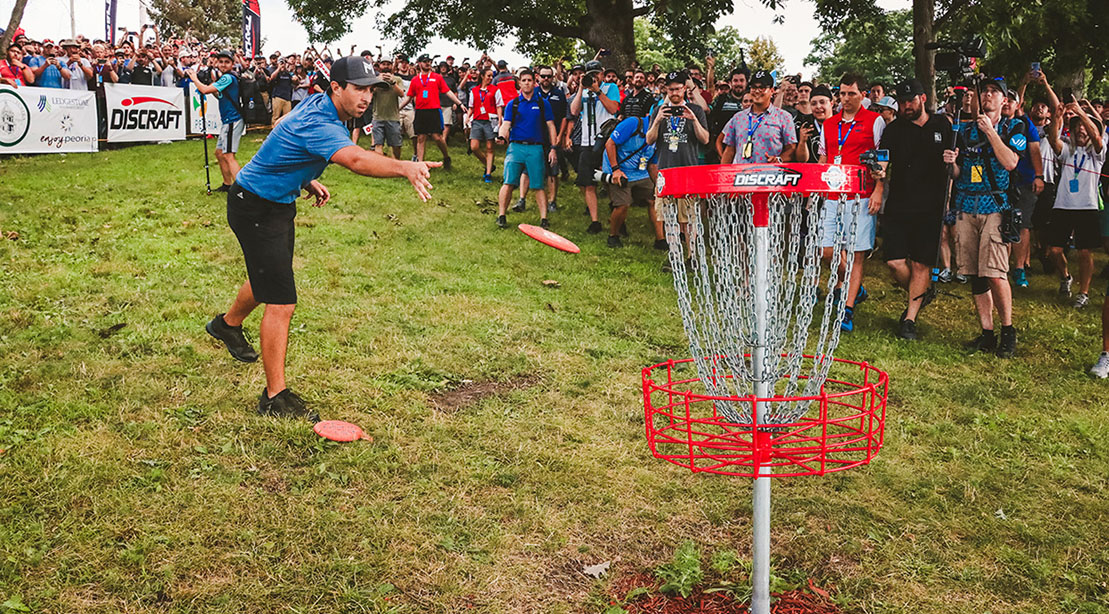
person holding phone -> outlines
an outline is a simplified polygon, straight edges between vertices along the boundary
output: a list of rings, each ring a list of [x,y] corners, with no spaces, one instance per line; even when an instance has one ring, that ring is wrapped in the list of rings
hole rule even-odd
[[[791,160],[798,141],[793,115],[771,103],[775,79],[768,71],[760,70],[752,75],[749,86],[752,99],[751,107],[738,112],[728,121],[722,133],[725,148],[721,156],[721,164],[741,163],[779,163],[785,160]]]
[[[882,217],[883,248],[887,265],[896,283],[908,292],[908,303],[900,318],[896,333],[901,339],[914,340],[918,338],[916,323],[919,312],[930,300],[930,271],[937,259],[945,209],[947,170],[942,153],[953,140],[952,124],[942,117],[929,114],[926,108],[927,96],[921,83],[913,78],[897,84],[893,91],[898,107],[899,119],[889,124],[881,136],[880,147],[888,161],[882,164],[883,171],[875,174],[878,183],[871,198],[880,201],[884,193],[889,195]]]

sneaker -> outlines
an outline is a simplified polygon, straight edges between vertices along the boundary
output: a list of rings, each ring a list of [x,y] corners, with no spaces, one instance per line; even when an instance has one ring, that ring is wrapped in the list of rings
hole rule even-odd
[[[557,201],[553,200],[548,203],[548,213],[552,213],[558,211]]]
[[[973,353],[983,351],[992,351],[996,349],[997,345],[997,339],[993,331],[981,333],[978,337],[965,344],[965,348]]]
[[[1084,293],[1079,293],[1076,297],[1073,305],[1075,309],[1082,309],[1086,307],[1089,303],[1089,299],[1088,294]]]
[[[661,251],[668,251],[668,244],[666,239],[656,239],[654,243],[654,249]]]
[[[1099,379],[1104,379],[1109,377],[1109,352],[1102,352],[1099,357],[1098,362],[1089,370],[1090,374]]]
[[[223,318],[223,314],[219,314],[206,325],[206,331],[213,337],[223,342],[233,358],[242,362],[252,363],[258,361],[259,355],[247,340],[243,332],[242,326],[234,327],[228,326]]]
[[[609,235],[607,239],[607,246],[611,248],[622,248],[623,246],[622,242],[619,236]]]
[[[544,229],[549,229],[550,225],[549,220],[546,218],[541,218],[540,223],[540,227]]]
[[[953,278],[952,272],[948,268],[944,268],[937,276],[937,280],[941,283],[950,283]]]
[[[1014,356],[1016,343],[1016,332],[1014,327],[1013,326],[1003,327],[1001,333],[997,351],[997,355],[1002,358],[1010,358]]]
[[[213,191],[216,192],[221,192],[225,193],[228,192],[231,186],[227,184],[223,184],[218,188]]]
[[[845,308],[843,323],[841,325],[841,330],[844,332],[852,332],[854,327],[853,320],[853,310],[850,306]]]
[[[446,171],[450,171],[452,167],[452,162],[451,158],[448,156],[443,160],[443,169]]]
[[[901,339],[910,340],[917,340],[918,336],[915,323],[913,320],[903,319],[900,324],[898,335]]]
[[[483,175],[483,182],[486,183],[491,183],[493,182],[492,178],[492,174],[487,173]]]
[[[868,297],[868,293],[865,288],[865,287],[860,285],[854,304],[855,309],[864,302]]]
[[[497,217],[496,223],[499,228],[504,229],[508,228],[507,220],[505,215],[501,215]]]
[[[301,397],[287,388],[283,390],[273,397],[269,397],[265,388],[260,396],[257,410],[260,415],[284,418],[303,418],[314,423],[321,421],[318,413],[307,408],[306,404]]]
[[[417,156],[415,155],[413,155],[411,159],[412,162],[417,162],[419,161]]]
[[[588,234],[599,234],[602,230],[602,224],[598,221],[592,221],[587,230]]]
[[[968,282],[968,278],[964,275],[960,273],[956,273],[954,277],[957,282],[962,284],[966,284]]]
[[[662,273],[673,273],[673,268],[668,258],[663,263],[660,269]]]
[[[1072,286],[1073,278],[1069,274],[1066,278],[1060,281],[1059,290],[1059,298],[1070,298],[1072,295]]]
[[[526,202],[524,198],[519,198],[512,208],[513,212],[521,213],[526,210]]]
[[[1028,288],[1029,284],[1026,273],[1025,269],[1021,268],[1017,268],[1014,272],[1014,281],[1017,286],[1021,288]]]

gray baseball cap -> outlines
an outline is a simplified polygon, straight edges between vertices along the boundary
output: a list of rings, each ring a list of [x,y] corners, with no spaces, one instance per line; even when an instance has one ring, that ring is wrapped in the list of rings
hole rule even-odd
[[[343,82],[361,86],[370,86],[384,82],[374,74],[372,64],[359,56],[344,56],[333,62],[330,71],[330,82]]]

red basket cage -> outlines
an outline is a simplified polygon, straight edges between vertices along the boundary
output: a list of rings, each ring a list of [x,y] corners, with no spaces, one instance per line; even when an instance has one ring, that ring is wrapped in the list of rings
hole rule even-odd
[[[746,477],[788,477],[827,474],[870,463],[883,444],[886,405],[888,394],[888,374],[864,362],[834,359],[836,377],[829,376],[816,396],[777,396],[770,398],[747,396],[722,397],[699,393],[693,389],[702,383],[695,373],[690,379],[675,379],[683,364],[692,363],[693,359],[667,361],[643,369],[642,376],[647,438],[653,456],[694,471]],[[735,423],[718,413],[716,400],[749,405],[750,415],[755,417],[758,404],[796,401],[812,403],[806,415],[787,423]],[[853,382],[844,380],[852,370],[858,373]],[[772,473],[759,475],[763,467],[772,467]]]

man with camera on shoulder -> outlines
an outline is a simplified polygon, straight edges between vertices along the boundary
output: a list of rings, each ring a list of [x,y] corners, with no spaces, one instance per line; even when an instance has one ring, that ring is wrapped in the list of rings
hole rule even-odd
[[[649,218],[655,221],[654,185],[648,169],[649,165],[657,163],[654,145],[647,142],[646,134],[649,127],[647,117],[631,116],[621,121],[614,129],[605,144],[605,154],[602,164],[602,179],[610,184],[608,190],[613,206],[609,227],[608,248],[618,248],[623,246],[619,234],[620,228],[625,224],[631,204],[647,205]],[[666,241],[660,229],[656,228],[656,240]]]
[[[1008,199],[1010,172],[1018,165],[1020,152],[1028,147],[1025,124],[1018,120],[1002,118],[1001,113],[1007,90],[1004,79],[984,78],[978,90],[980,113],[976,118],[956,125],[956,147],[944,151],[943,158],[955,183],[954,207],[957,211],[955,241],[959,272],[971,279],[973,293],[982,333],[967,345],[971,352],[995,351],[1000,358],[1013,357],[1016,345],[1016,333],[1012,323],[1012,291],[1008,280],[1009,248],[1005,234],[1015,232],[1014,211]],[[996,306],[1001,322],[1000,343],[995,335],[993,311]]]

